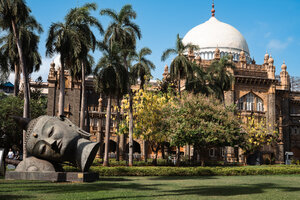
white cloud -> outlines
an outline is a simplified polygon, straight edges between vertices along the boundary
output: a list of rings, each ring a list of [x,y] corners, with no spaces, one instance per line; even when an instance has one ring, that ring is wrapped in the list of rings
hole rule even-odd
[[[290,45],[292,41],[293,43],[293,39],[294,38],[290,37],[288,38],[284,41],[282,41],[275,39],[270,40],[267,46],[268,49],[273,50],[283,50],[288,47],[289,43]]]

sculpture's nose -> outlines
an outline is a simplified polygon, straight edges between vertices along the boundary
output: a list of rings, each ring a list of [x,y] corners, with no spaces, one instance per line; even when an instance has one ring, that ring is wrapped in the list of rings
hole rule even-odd
[[[52,147],[54,146],[52,145],[56,145],[56,140],[55,140],[51,138],[47,138],[43,140]]]

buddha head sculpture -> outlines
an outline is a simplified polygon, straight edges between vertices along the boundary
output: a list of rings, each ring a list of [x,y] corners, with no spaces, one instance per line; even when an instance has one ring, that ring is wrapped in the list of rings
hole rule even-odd
[[[64,117],[56,117],[48,116],[44,115],[32,120],[24,119],[25,118],[18,119],[19,123],[21,121],[22,126],[26,131],[26,149],[29,156],[34,156],[34,157],[54,163],[61,163],[65,161],[69,161],[78,167],[82,171],[87,171],[91,165],[95,157],[97,151],[100,145],[99,143],[92,142],[89,140],[90,134],[84,131],[71,122],[70,120]]]

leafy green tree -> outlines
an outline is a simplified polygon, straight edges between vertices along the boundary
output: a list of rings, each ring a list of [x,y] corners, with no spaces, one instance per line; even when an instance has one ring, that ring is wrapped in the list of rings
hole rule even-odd
[[[175,48],[170,48],[164,51],[162,55],[161,60],[164,61],[170,56],[173,54],[177,55],[171,63],[170,68],[170,75],[172,80],[177,80],[178,92],[178,93],[181,98],[181,88],[180,81],[183,77],[184,78],[192,76],[193,72],[192,70],[191,63],[185,55],[185,53],[189,51],[190,50],[197,50],[199,47],[195,45],[189,44],[185,45],[182,41],[182,38],[179,37],[178,33],[177,36]]]
[[[145,79],[146,76],[149,77],[151,76],[151,70],[153,70],[155,69],[155,65],[149,60],[146,57],[146,56],[151,54],[152,52],[149,48],[145,47],[138,52],[133,54],[133,60],[137,63],[133,65],[131,70],[133,75],[134,76],[139,78],[140,80],[140,89],[144,89]]]
[[[181,146],[188,144],[193,145],[196,152],[200,156],[202,165],[204,165],[204,161],[206,156],[206,150],[212,147],[221,147],[239,145],[244,139],[244,133],[241,131],[239,119],[235,116],[233,112],[224,107],[222,103],[213,97],[207,97],[200,94],[196,95],[188,94],[180,101],[173,103],[173,107],[169,106],[171,109],[167,119],[169,122],[169,129],[173,144]]]
[[[97,5],[94,3],[88,3],[83,6],[78,8],[74,8],[70,10],[66,17],[66,23],[72,25],[77,28],[77,33],[80,37],[80,43],[79,43],[81,50],[77,57],[74,56],[73,61],[73,66],[70,66],[70,68],[78,68],[72,71],[82,72],[80,77],[82,88],[80,119],[80,128],[84,129],[85,114],[86,108],[86,99],[85,80],[85,76],[91,71],[92,63],[93,63],[91,57],[88,55],[89,51],[94,51],[96,47],[96,37],[90,27],[96,27],[100,33],[103,33],[103,29],[101,24],[99,22],[95,17],[91,16],[90,12],[97,9]]]
[[[0,27],[4,30],[13,33],[13,37],[15,41],[17,48],[19,58],[19,62],[20,68],[22,72],[24,83],[24,100],[23,117],[28,118],[30,115],[29,89],[28,78],[28,67],[24,64],[26,64],[24,48],[20,38],[22,30],[22,26],[26,24],[26,22],[31,22],[33,26],[25,27],[29,29],[27,30],[33,31],[38,30],[38,24],[34,18],[34,17],[30,15],[31,10],[27,6],[24,0],[0,0]],[[24,158],[26,158],[25,142],[23,142],[23,149]],[[23,141],[25,140],[25,132],[23,132]]]
[[[235,68],[235,66],[233,62],[229,61],[228,57],[224,56],[219,60],[214,60],[208,68],[207,73],[207,77],[209,84],[209,88],[213,91],[217,98],[224,102],[224,92],[230,90],[232,86],[234,79],[233,75],[231,71]]]
[[[2,147],[9,148],[15,145],[18,149],[22,149],[22,130],[18,127],[17,123],[13,120],[12,116],[22,116],[23,109],[22,109],[24,101],[21,95],[17,97],[11,96],[7,96],[0,92],[0,137],[5,135],[7,140],[5,144],[1,144]],[[36,118],[42,115],[46,114],[47,104],[47,98],[39,95],[31,95],[36,97],[35,99],[31,99],[30,104],[31,110],[31,114],[32,118]]]
[[[136,38],[141,39],[141,32],[139,26],[130,20],[136,18],[136,12],[133,10],[131,5],[124,5],[121,9],[119,13],[111,9],[104,9],[100,11],[100,15],[104,15],[109,16],[112,20],[105,33],[104,38],[104,42],[108,42],[111,48],[113,43],[117,43],[119,46],[122,59],[122,63],[125,68],[128,72],[128,80],[133,80],[133,77],[129,77],[130,75],[130,69],[128,65],[129,61],[128,56],[135,50],[136,44]],[[132,81],[126,83],[128,89],[130,102],[130,109],[129,114],[130,118],[129,127],[129,166],[133,166],[133,125],[132,104],[132,100],[131,85]],[[123,138],[120,140],[124,140]]]
[[[120,64],[119,50],[116,44],[109,48],[105,43],[99,43],[99,46],[103,54],[96,67],[94,72],[95,76],[95,87],[97,91],[106,95],[108,100],[106,114],[105,147],[104,159],[103,166],[109,166],[109,159],[108,155],[109,151],[110,127],[111,115],[111,101],[114,96],[122,89],[125,84],[126,86],[127,78],[127,72],[125,68]]]

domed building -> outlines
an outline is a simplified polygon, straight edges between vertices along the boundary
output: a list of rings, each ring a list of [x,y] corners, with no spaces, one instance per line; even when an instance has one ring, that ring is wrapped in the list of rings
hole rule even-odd
[[[247,62],[250,62],[250,54],[247,42],[241,33],[231,25],[224,23],[220,21],[213,15],[208,21],[193,28],[186,34],[182,40],[184,44],[190,43],[194,45],[198,45],[200,49],[194,52],[195,56],[200,56],[204,60],[212,60],[214,57],[215,48],[219,48],[221,57],[232,54],[234,61],[238,61],[240,57],[240,53],[244,50]]]
[[[230,90],[225,92],[225,104],[230,105],[234,104],[238,107],[239,113],[245,120],[249,117],[253,116],[266,119],[272,130],[278,129],[279,136],[275,146],[265,146],[260,152],[261,158],[261,163],[267,163],[267,161],[273,161],[277,163],[285,163],[285,152],[292,152],[295,159],[300,159],[300,93],[291,89],[291,79],[287,71],[287,66],[284,62],[279,76],[275,76],[275,71],[274,60],[269,54],[265,54],[261,65],[251,59],[248,45],[244,37],[237,29],[230,25],[219,21],[215,16],[214,4],[213,6],[212,15],[208,21],[196,26],[186,33],[182,41],[185,45],[189,43],[200,46],[198,50],[185,52],[188,60],[195,61],[200,67],[207,68],[214,61],[228,55],[235,67],[231,72],[235,79]],[[86,82],[88,114],[85,124],[86,129],[93,135],[91,140],[103,141],[103,133],[105,129],[105,114],[106,100],[105,96],[96,93],[94,89],[93,81],[92,77],[87,77]],[[81,93],[81,85],[80,81],[72,79],[69,73],[65,73],[66,92],[65,99],[65,115],[71,119],[75,124],[79,124]],[[48,80],[48,115],[57,115],[58,110],[59,78],[59,60],[58,56],[51,65]],[[237,147],[227,147],[225,148],[212,148],[207,150],[207,156],[210,160],[215,161],[225,160],[228,162],[244,162],[242,151]],[[119,147],[122,155],[128,150],[128,139],[120,138],[114,133],[117,122],[113,121],[111,131],[112,135],[110,143],[112,154],[118,149],[117,141],[121,141]],[[152,149],[148,149],[149,155],[145,154],[145,143],[141,140],[134,141],[134,150],[138,155],[150,157]],[[186,156],[192,156],[192,147],[182,147],[181,150]],[[168,78],[168,66],[166,66],[163,76]],[[113,115],[117,114],[113,110]]]
[[[205,69],[215,60],[219,60],[224,56],[230,55],[229,58],[236,67],[231,71],[235,79],[230,90],[225,92],[225,104],[230,105],[235,104],[239,111],[239,115],[246,121],[248,117],[264,118],[270,126],[271,130],[277,130],[279,135],[276,146],[266,146],[261,149],[259,155],[260,159],[260,163],[267,163],[271,161],[278,163],[285,163],[285,153],[289,152],[294,155],[294,159],[300,159],[300,93],[291,89],[290,77],[287,71],[287,67],[285,63],[281,66],[281,71],[279,76],[275,76],[275,71],[274,60],[267,52],[264,56],[263,64],[258,64],[251,59],[248,45],[245,39],[241,33],[231,25],[219,21],[215,16],[214,4],[213,3],[212,15],[209,20],[193,28],[183,37],[182,41],[185,45],[190,44],[197,45],[200,49],[193,51],[189,50],[186,54],[189,60],[197,63],[201,67]],[[214,148],[206,150],[209,158],[216,161],[225,159],[229,162],[241,162],[244,160],[242,152],[238,147],[227,147],[225,148]],[[181,90],[184,90],[184,80],[181,80],[182,84]],[[190,152],[190,150],[185,149],[185,152]],[[168,76],[165,71],[164,77]],[[250,163],[252,158],[249,158]]]

